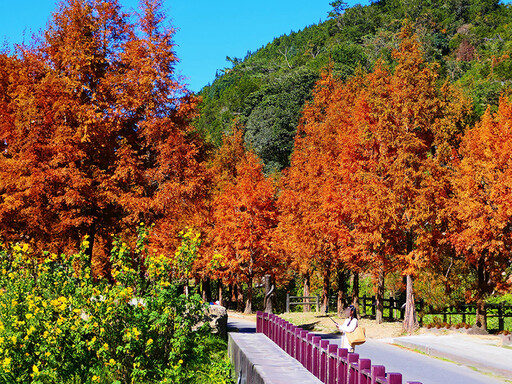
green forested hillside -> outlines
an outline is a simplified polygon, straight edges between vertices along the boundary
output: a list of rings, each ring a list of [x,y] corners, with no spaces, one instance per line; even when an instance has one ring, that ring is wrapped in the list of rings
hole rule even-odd
[[[345,80],[359,66],[364,70],[370,70],[379,58],[393,65],[392,52],[396,45],[396,35],[406,20],[411,21],[428,61],[438,63],[440,67],[440,81],[448,80],[459,84],[474,103],[475,117],[481,115],[489,105],[496,106],[501,93],[510,92],[512,76],[512,5],[495,0],[380,0],[365,6],[347,7],[343,1],[332,2],[332,11],[328,20],[318,25],[312,25],[301,31],[281,36],[254,53],[249,52],[244,59],[228,58],[229,67],[220,72],[211,85],[204,87],[200,93],[203,99],[200,116],[194,124],[215,144],[220,144],[222,133],[231,129],[234,120],[239,120],[245,128],[245,140],[263,160],[268,172],[286,167],[293,147],[293,140],[301,109],[322,71],[331,70],[335,76]]]

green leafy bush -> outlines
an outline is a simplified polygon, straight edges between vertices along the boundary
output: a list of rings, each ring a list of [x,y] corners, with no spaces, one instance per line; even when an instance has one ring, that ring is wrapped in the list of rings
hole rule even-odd
[[[149,254],[145,248],[144,238],[147,233],[142,229],[136,249],[131,249],[117,238],[114,242],[111,259],[113,283],[103,279],[96,281],[92,278],[85,251],[88,246],[86,238],[80,252],[70,257],[46,253],[39,258],[26,244],[0,245],[0,381],[10,383],[177,383],[202,382],[197,377],[214,371],[218,383],[230,382],[229,363],[225,357],[225,346],[216,344],[206,325],[198,329],[196,325],[203,318],[205,307],[198,294],[181,295],[182,288],[171,277],[172,264],[166,256]],[[133,265],[138,257],[143,265]],[[199,368],[205,363],[207,368]]]

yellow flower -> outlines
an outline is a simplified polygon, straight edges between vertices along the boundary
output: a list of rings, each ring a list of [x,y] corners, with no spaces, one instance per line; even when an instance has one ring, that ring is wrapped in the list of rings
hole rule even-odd
[[[2,364],[4,368],[9,366],[11,363],[11,358],[7,357],[3,360]]]
[[[33,365],[32,369],[35,374],[39,374],[39,370],[37,366],[35,365]]]
[[[147,340],[146,345],[148,346],[152,345],[153,342],[153,338],[152,340],[151,338]]]
[[[100,377],[99,377],[95,375],[92,377],[92,381],[94,382],[98,381],[98,382],[100,381]]]

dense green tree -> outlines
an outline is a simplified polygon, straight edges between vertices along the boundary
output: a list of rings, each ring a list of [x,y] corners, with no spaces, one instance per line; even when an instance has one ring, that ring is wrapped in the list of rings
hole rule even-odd
[[[301,74],[311,70],[318,77],[320,72],[330,65],[334,76],[345,79],[352,75],[359,65],[369,72],[378,59],[393,63],[392,51],[399,45],[396,36],[406,19],[410,20],[423,49],[425,61],[439,63],[440,80],[446,78],[458,83],[474,101],[474,121],[484,112],[488,104],[496,107],[500,93],[511,90],[512,78],[512,7],[497,0],[427,0],[381,0],[350,7],[344,1],[333,1],[329,19],[321,23],[309,26],[300,31],[277,37],[264,47],[240,60],[230,60],[231,66],[200,92],[203,99],[201,107],[202,115],[196,122],[196,126],[208,134],[218,146],[222,132],[228,132],[233,120],[238,119],[247,126],[246,142],[253,146],[266,165],[266,169],[280,169],[287,165],[295,129],[288,124],[297,120],[302,106],[308,96],[302,98],[302,103],[287,100],[287,95],[275,86],[288,78],[300,78]],[[299,92],[303,97],[314,85],[307,81]]]

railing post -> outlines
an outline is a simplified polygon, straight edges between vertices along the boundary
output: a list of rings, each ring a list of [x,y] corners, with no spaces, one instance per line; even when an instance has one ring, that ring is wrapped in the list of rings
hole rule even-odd
[[[300,328],[294,325],[293,330],[293,356],[296,360],[300,361]]]
[[[306,368],[305,350],[307,334],[308,332],[299,328],[299,332],[298,337],[299,337],[298,354],[299,358],[298,359],[301,364]]]
[[[327,378],[326,383],[329,384],[336,384],[336,372],[337,354],[338,346],[334,344],[330,344],[328,345],[327,366]]]
[[[316,295],[316,311],[317,313],[320,312],[319,306],[320,300],[319,295]]]
[[[312,340],[312,371],[311,371],[315,377],[319,378],[320,353],[320,347],[321,337],[319,336],[314,336]]]
[[[278,344],[281,348],[281,349],[285,350],[284,340],[285,338],[285,330],[284,325],[285,321],[283,319],[279,319],[278,324]]]
[[[347,384],[357,384],[358,376],[358,365],[359,355],[356,353],[349,353],[348,355],[347,376],[347,381],[346,379]]]
[[[358,365],[359,369],[357,384],[370,384],[371,366],[371,360],[369,359],[359,359]]]
[[[258,311],[256,315],[256,332],[258,333],[262,333],[262,313],[261,311]]]
[[[402,384],[402,374],[398,373],[388,373],[387,376],[387,384]]]
[[[269,314],[267,313],[263,313],[262,320],[262,331],[268,338],[269,334]]]
[[[307,368],[307,351],[306,353],[308,341],[307,343],[308,332],[304,330],[301,330],[300,333],[301,342],[300,345],[300,354],[301,358],[300,362],[301,362],[303,366]]]
[[[312,357],[313,359],[312,352],[313,348],[312,347],[312,341],[314,336],[312,333],[308,333],[307,336],[307,341],[305,347],[306,368],[306,369],[311,372],[312,372]]]
[[[290,297],[289,293],[287,293],[286,298],[286,313],[290,312]]]
[[[347,384],[347,362],[348,350],[345,348],[339,348],[337,352],[338,352],[337,367],[336,366],[338,384]]]
[[[377,379],[384,378],[385,378],[385,367],[380,365],[376,365],[371,367],[371,384],[377,384]]]
[[[292,356],[293,356],[293,350],[294,346],[293,343],[293,334],[292,332],[293,324],[292,324],[288,322],[287,325],[287,353]]]
[[[319,379],[324,383],[326,382],[327,372],[328,349],[329,341],[327,340],[321,340],[320,343],[320,364]]]
[[[272,340],[277,343],[277,316],[273,314],[271,316],[271,320],[270,325],[271,323],[270,336],[271,340]]]

